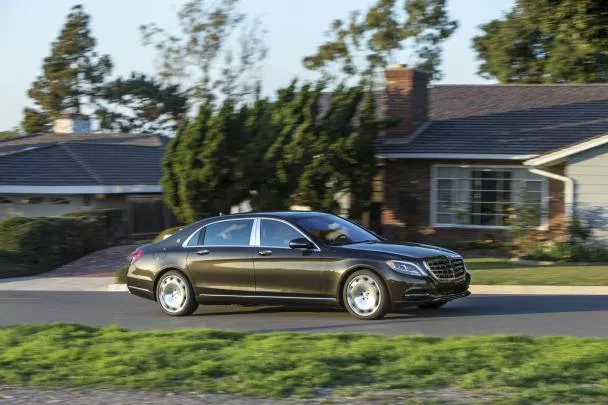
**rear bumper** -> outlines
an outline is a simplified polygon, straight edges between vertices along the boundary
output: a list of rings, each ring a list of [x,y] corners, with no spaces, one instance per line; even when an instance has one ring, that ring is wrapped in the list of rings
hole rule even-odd
[[[131,285],[127,285],[128,290],[130,294],[134,295],[151,300],[155,300],[155,298],[153,292],[147,289],[139,287],[135,287]]]

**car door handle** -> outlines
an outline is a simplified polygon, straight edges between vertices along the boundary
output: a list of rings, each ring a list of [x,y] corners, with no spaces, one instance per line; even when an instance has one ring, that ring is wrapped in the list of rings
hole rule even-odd
[[[204,250],[200,250],[195,253],[198,255],[206,255],[210,253],[211,252],[207,249],[202,249]]]
[[[268,256],[272,255],[272,250],[263,250],[258,252],[258,255],[263,256]]]

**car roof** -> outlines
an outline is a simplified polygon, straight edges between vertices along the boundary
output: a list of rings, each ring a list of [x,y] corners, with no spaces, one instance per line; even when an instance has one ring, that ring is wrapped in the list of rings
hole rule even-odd
[[[269,211],[265,212],[254,212],[231,214],[224,215],[207,218],[204,220],[205,222],[218,219],[243,218],[264,217],[284,219],[291,219],[314,216],[321,215],[332,215],[327,213],[322,212],[310,211]]]

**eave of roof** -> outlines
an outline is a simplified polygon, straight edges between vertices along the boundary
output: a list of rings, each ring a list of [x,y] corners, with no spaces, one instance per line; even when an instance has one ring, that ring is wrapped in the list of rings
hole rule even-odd
[[[608,134],[603,134],[605,135],[598,136],[588,140],[577,143],[564,148],[559,149],[525,161],[524,164],[528,166],[542,166],[557,162],[572,155],[604,145],[608,143]]]
[[[535,154],[520,155],[508,154],[486,154],[464,153],[380,153],[375,156],[382,159],[444,159],[448,160],[453,159],[482,160],[514,160],[525,161],[539,155]]]

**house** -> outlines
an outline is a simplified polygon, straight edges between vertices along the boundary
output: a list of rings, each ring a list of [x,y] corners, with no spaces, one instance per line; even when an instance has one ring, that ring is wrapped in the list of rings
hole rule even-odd
[[[421,71],[395,66],[385,70],[385,90],[380,98],[383,117],[400,119],[399,124],[387,130],[377,143],[376,152],[382,163],[382,181],[375,194],[371,215],[380,219],[382,232],[397,239],[431,241],[452,240],[505,239],[509,213],[514,208],[523,204],[536,208],[541,215],[538,225],[539,229],[549,229],[574,217],[592,222],[598,237],[608,240],[608,85],[598,84],[514,85],[428,85],[428,75]]]
[[[174,218],[162,203],[161,174],[161,163],[167,140],[164,136],[141,134],[118,134],[90,133],[90,126],[83,117],[63,116],[54,123],[54,133],[34,135],[0,141],[0,219],[15,215],[32,216],[46,216],[59,215],[74,211],[109,208],[120,208],[125,210],[130,234],[145,234],[154,233],[174,224]]]

